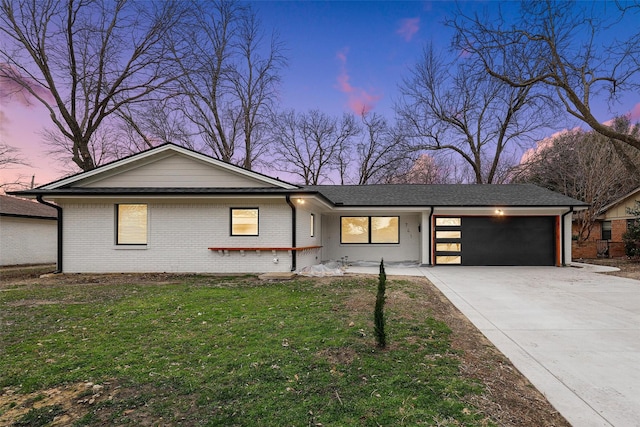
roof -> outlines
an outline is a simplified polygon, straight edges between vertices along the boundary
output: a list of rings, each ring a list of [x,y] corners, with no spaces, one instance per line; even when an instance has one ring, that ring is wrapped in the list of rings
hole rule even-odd
[[[56,209],[39,203],[38,202],[2,195],[0,195],[0,215],[5,216],[48,219],[57,219],[57,213]]]
[[[417,184],[388,184],[386,185],[347,185],[343,186],[331,185],[306,186],[298,189],[268,188],[187,188],[182,187],[166,188],[131,187],[87,188],[76,187],[72,188],[46,189],[41,188],[17,193],[22,195],[69,196],[195,196],[272,195],[314,195],[322,197],[335,206],[346,207],[486,207],[502,206],[523,207],[557,207],[562,206],[587,207],[587,203],[580,201],[532,184],[515,184],[493,185],[461,184],[425,185]]]
[[[464,207],[508,206],[537,207],[567,206],[580,207],[589,206],[584,202],[580,201],[532,184],[481,185],[477,184],[432,184],[428,185],[414,184],[388,184],[386,185],[347,186],[308,186],[303,188],[310,190],[318,191],[336,205],[359,207],[405,206]]]
[[[625,195],[615,200],[602,208],[598,213],[598,215],[604,214],[605,212],[619,204],[623,202],[627,199],[637,194],[640,196],[640,187],[638,187]]]

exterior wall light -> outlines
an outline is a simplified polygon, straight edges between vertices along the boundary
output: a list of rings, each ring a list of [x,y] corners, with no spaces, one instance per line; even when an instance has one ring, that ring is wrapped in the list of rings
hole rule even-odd
[[[496,209],[495,212],[495,214],[499,216],[503,216],[504,215],[504,211],[501,209]]]

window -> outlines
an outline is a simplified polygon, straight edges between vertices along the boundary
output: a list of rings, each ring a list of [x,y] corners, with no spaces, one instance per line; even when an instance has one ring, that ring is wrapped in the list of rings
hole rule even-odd
[[[399,244],[399,217],[393,216],[367,217],[341,217],[341,243],[346,244]]]
[[[601,239],[604,240],[611,240],[612,230],[612,225],[611,221],[603,221],[602,224],[601,235]]]
[[[231,236],[257,236],[259,227],[258,228],[259,221],[258,208],[231,208]]]
[[[116,219],[117,225],[116,244],[121,245],[143,245],[147,244],[147,204],[120,204],[116,206]]]
[[[461,231],[448,231],[436,230],[436,239],[460,239],[461,237]]]
[[[461,218],[445,217],[437,217],[435,221],[436,223],[435,225],[439,227],[440,226],[451,226],[460,227],[461,225]]]
[[[435,262],[437,265],[444,264],[462,264],[462,217],[435,217]]]
[[[310,214],[310,237],[314,237],[315,233],[315,216],[314,214]]]

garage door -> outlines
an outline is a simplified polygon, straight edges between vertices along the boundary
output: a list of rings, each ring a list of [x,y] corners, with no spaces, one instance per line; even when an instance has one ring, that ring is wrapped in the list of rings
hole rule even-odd
[[[459,242],[458,264],[473,266],[486,265],[506,266],[511,265],[522,265],[526,266],[541,265],[550,266],[555,264],[555,217],[524,217],[493,216],[489,217],[462,217],[458,227],[436,227],[436,264],[444,263],[456,259],[453,253],[438,253],[438,231],[459,229],[458,239],[446,239],[448,243]],[[439,235],[455,236],[455,234],[444,234]]]

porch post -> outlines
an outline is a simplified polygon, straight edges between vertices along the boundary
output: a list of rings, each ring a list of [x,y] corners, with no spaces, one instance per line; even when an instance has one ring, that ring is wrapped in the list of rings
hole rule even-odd
[[[430,209],[421,213],[421,259],[420,261],[421,265],[431,265],[431,226],[430,221],[432,209]]]

